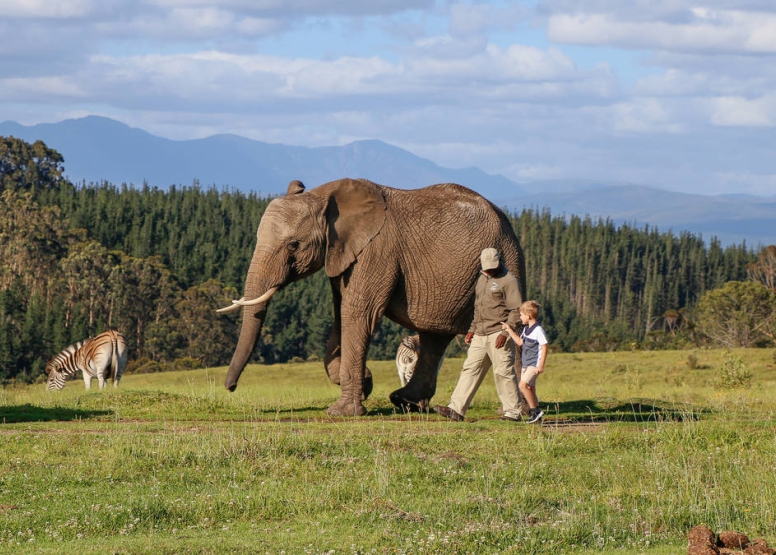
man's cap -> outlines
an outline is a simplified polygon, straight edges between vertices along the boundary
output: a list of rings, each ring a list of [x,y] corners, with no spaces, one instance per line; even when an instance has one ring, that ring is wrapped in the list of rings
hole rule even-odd
[[[498,251],[494,248],[485,248],[481,253],[481,268],[484,270],[490,270],[498,268],[500,264],[500,260]]]

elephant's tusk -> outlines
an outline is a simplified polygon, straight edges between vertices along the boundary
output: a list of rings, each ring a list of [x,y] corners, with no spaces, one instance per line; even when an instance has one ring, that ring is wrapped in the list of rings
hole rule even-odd
[[[224,313],[233,311],[238,309],[242,306],[234,303],[230,305],[216,310],[216,312],[220,313]]]
[[[229,312],[230,312],[239,308],[240,306],[237,302],[244,301],[246,297],[243,297],[238,301],[233,300],[231,305],[216,310],[216,312],[222,313]]]
[[[278,286],[275,286],[266,291],[263,295],[255,299],[251,300],[247,300],[243,297],[242,299],[235,301],[233,303],[240,306],[251,306],[265,302],[269,300],[279,288]]]

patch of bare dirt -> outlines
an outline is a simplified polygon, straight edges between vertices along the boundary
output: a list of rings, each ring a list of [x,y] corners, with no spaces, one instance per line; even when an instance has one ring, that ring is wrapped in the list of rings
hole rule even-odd
[[[688,534],[688,555],[776,555],[776,550],[770,547],[766,541],[761,538],[750,541],[747,535],[737,531],[729,530],[723,531],[718,534],[714,533],[711,529],[703,525],[699,525],[692,528]]]

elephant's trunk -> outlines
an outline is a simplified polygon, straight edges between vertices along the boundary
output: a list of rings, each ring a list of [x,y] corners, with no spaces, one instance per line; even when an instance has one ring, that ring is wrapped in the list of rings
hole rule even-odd
[[[242,324],[238,344],[232,357],[225,381],[225,387],[230,391],[235,391],[239,378],[256,346],[259,336],[266,314],[266,304],[244,307]]]

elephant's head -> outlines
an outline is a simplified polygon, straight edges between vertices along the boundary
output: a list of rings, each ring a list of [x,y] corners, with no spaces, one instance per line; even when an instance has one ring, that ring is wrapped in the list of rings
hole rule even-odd
[[[385,200],[379,188],[369,181],[346,179],[325,184],[306,192],[300,180],[291,182],[286,195],[275,199],[268,205],[257,230],[257,242],[245,283],[245,296],[219,312],[244,308],[240,337],[227,374],[225,385],[231,392],[235,389],[240,375],[255,348],[266,313],[268,302],[275,292],[287,284],[310,275],[325,266],[327,275],[333,277],[341,274],[353,264],[359,254],[379,232],[385,221]]]

